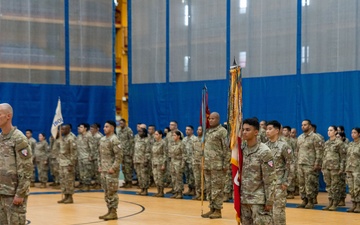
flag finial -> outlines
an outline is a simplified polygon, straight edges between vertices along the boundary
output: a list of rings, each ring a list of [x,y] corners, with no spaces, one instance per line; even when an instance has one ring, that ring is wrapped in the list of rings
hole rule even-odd
[[[238,65],[236,61],[236,57],[234,55],[233,66],[237,66]]]

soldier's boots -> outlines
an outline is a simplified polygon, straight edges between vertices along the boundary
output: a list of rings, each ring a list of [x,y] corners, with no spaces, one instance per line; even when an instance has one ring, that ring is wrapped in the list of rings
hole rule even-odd
[[[144,188],[142,192],[139,194],[142,196],[147,196],[148,194],[148,189],[146,188]]]
[[[169,190],[171,191],[166,192],[166,194],[174,194],[175,193],[174,189]]]
[[[299,196],[300,195],[299,191],[299,187],[295,187],[294,196]]]
[[[354,209],[354,213],[360,213],[360,202],[357,202],[356,204],[356,208]]]
[[[195,194],[195,190],[193,188],[189,188],[188,191],[183,194],[183,195],[188,196],[193,196]]]
[[[301,204],[296,207],[297,208],[305,208],[305,207],[308,203],[308,199],[306,198],[304,198]]]
[[[101,216],[99,216],[99,219],[104,219],[104,217],[105,217],[110,213],[110,209],[107,210],[109,211],[105,214]]]
[[[345,198],[341,198],[340,202],[339,202],[338,206],[345,206],[346,205],[345,202]]]
[[[62,199],[56,202],[59,203],[64,203],[64,201],[68,198],[68,194],[65,194],[63,198],[64,199]]]
[[[33,182],[31,182],[30,185],[30,187],[35,187],[35,183]]]
[[[215,211],[210,215],[209,216],[210,219],[215,219],[222,218],[221,211],[220,209],[215,209]]]
[[[314,207],[314,202],[315,200],[310,198],[308,201],[308,202],[305,207],[307,209],[313,209]]]
[[[329,211],[336,211],[337,207],[338,207],[339,201],[337,200],[336,202],[335,199],[332,205],[329,209]]]
[[[54,182],[48,185],[52,187],[57,185],[56,184],[56,183]]]
[[[47,188],[46,183],[41,183],[39,187],[40,188],[46,188],[46,186]]]
[[[175,198],[178,199],[183,199],[183,194],[181,190],[180,193],[179,191]]]
[[[164,197],[164,189],[165,188],[161,187],[159,189],[159,195],[158,193],[157,197]]]
[[[90,186],[88,185],[83,185],[83,188],[82,186],[81,191],[88,192],[90,191]]]
[[[191,199],[193,200],[201,200],[201,196],[202,195],[198,194]]]
[[[135,193],[138,195],[142,195],[143,191],[144,193],[144,188],[141,188],[141,191]]]
[[[117,214],[117,210],[115,208],[111,208],[109,214],[108,214],[102,218],[105,220],[117,220],[118,218]]]
[[[59,183],[55,183],[57,184],[54,186],[53,185],[53,189],[61,189],[61,187]]]
[[[160,193],[160,189],[161,188],[157,187],[157,192],[154,196],[153,194],[153,197],[158,197],[158,196]]]
[[[132,181],[127,181],[123,187],[124,188],[132,188]]]
[[[347,210],[347,212],[354,212],[355,208],[357,207],[357,203],[355,202],[354,201],[352,207]]]
[[[214,208],[211,208],[209,212],[206,213],[201,215],[201,217],[205,218],[209,218],[211,214],[212,214],[216,211],[215,210]]]
[[[65,204],[72,204],[73,203],[73,199],[72,194],[68,194],[68,198],[64,200],[66,201],[62,202]]]
[[[321,209],[324,210],[329,210],[332,206],[334,201],[330,199],[329,200],[329,205]]]
[[[318,204],[317,197],[317,195],[313,200],[313,204]]]
[[[286,199],[294,199],[295,197],[294,196],[294,192],[288,192]]]
[[[171,196],[169,197],[171,198],[176,198],[177,197],[179,193],[175,193]]]

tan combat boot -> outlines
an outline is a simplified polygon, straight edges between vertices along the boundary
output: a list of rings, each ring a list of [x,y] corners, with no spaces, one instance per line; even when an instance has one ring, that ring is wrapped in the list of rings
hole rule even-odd
[[[360,202],[357,202],[356,205],[356,207],[353,212],[356,213],[360,213]]]
[[[191,196],[192,196],[196,195],[195,190],[196,189],[192,188],[188,195]]]
[[[186,196],[190,195],[191,191],[192,193],[192,188],[189,187],[187,192],[186,192],[182,194]]]
[[[65,199],[66,201],[68,197],[68,194],[65,194],[62,200],[57,201],[57,203],[64,203]]]
[[[294,196],[294,192],[288,192],[286,199],[294,199],[295,197]]]
[[[46,188],[46,183],[41,183],[39,187],[40,188]]]
[[[158,196],[160,193],[160,189],[161,188],[157,187],[157,193],[152,196],[154,197],[158,197]]]
[[[307,209],[313,209],[314,207],[314,199],[310,198],[308,201],[308,202],[305,207]]]
[[[62,203],[66,204],[72,204],[73,202],[72,194],[68,194],[68,198]]]
[[[180,192],[178,192],[177,196],[174,198],[179,199],[183,199],[183,194],[181,190]]]
[[[159,193],[157,197],[164,197],[164,188],[162,187],[159,188]]]
[[[199,194],[195,194],[197,195],[193,197],[192,200],[201,200],[201,195]]]
[[[329,210],[332,206],[334,201],[331,199],[329,199],[329,205],[321,209],[324,210]]]
[[[345,206],[346,205],[345,202],[345,198],[341,198],[339,202],[338,206]]]
[[[132,181],[130,181],[126,182],[126,184],[124,186],[124,188],[132,188]]]
[[[209,216],[210,219],[213,219],[222,218],[221,211],[220,209],[215,209],[215,211],[210,215]]]
[[[101,216],[99,216],[99,219],[104,219],[104,217],[106,217],[109,213],[110,215],[110,209],[107,210],[109,211],[105,214]]]
[[[31,182],[30,187],[35,187],[35,183],[33,182]]]
[[[141,191],[135,193],[138,195],[143,195],[141,194],[145,191],[144,190],[142,187]]]
[[[171,198],[176,198],[179,193],[175,193],[171,196],[169,197]]]
[[[206,213],[201,215],[201,217],[205,218],[209,218],[210,215],[215,212],[215,209],[213,208],[211,208],[209,212]]]
[[[117,210],[115,208],[111,208],[109,214],[103,217],[104,220],[117,220],[118,218],[117,214]]]
[[[297,208],[305,208],[305,207],[308,203],[308,199],[306,198],[304,198],[301,204],[296,207]]]
[[[329,211],[336,211],[337,208],[339,203],[339,200],[335,201],[334,199],[333,203],[329,209]]]
[[[82,186],[81,191],[88,192],[90,191],[90,186],[88,185],[83,185],[83,188]]]
[[[355,209],[357,205],[356,201],[355,203],[354,201],[352,207],[347,210],[347,212],[354,212]]]
[[[144,187],[143,192],[140,193],[141,196],[147,196],[148,194],[148,190],[149,189],[145,188]]]

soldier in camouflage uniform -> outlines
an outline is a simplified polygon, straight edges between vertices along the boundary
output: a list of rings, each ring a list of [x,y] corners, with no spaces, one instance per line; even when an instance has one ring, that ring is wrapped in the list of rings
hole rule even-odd
[[[155,125],[149,125],[148,128],[149,147],[151,151],[153,145],[155,141],[154,134],[156,130],[154,129],[156,128]],[[150,160],[150,166],[148,167],[149,181],[151,187],[155,187],[156,186],[155,184],[153,172],[152,167],[152,163]],[[150,156],[151,158],[151,155]]]
[[[321,141],[321,153],[320,153],[323,158],[324,150],[325,138],[319,133],[317,133],[317,125],[315,124],[311,124],[312,129],[315,134],[320,137]],[[315,188],[315,192],[316,196],[314,202],[314,204],[318,204],[317,198],[319,191],[320,187],[320,183],[319,181],[321,170],[317,170],[317,184],[316,182],[317,187]]]
[[[334,211],[336,210],[341,198],[341,187],[340,176],[345,170],[345,159],[346,157],[344,148],[345,148],[344,143],[340,140],[336,138],[337,126],[330,126],[328,129],[329,140],[325,142],[324,153],[322,161],[322,171],[326,185],[326,191],[328,192],[329,200],[329,205],[322,210],[327,210]]]
[[[341,196],[340,201],[338,205],[339,206],[344,206],[346,205],[345,201],[347,194],[347,192],[346,187],[347,189],[346,180],[346,172],[342,172],[344,173],[340,174],[340,184],[341,188],[340,190]],[[349,139],[347,139],[345,133],[339,133],[339,130],[335,138],[337,138],[343,142],[345,147],[344,150],[345,157],[345,161],[346,161],[346,151],[348,147],[348,143],[345,141]],[[347,162],[343,162],[345,163]]]
[[[357,127],[352,129],[351,135],[354,141],[349,143],[346,155],[346,166],[345,170],[347,175],[347,182],[349,189],[349,194],[350,194],[353,205],[350,209],[347,210],[347,212],[351,212],[360,213],[360,128]]]
[[[293,161],[293,151],[291,147],[284,141],[280,140],[279,136],[281,127],[281,125],[278,121],[274,120],[267,123],[267,128],[266,133],[269,140],[266,144],[270,149],[274,157],[274,162],[276,177],[276,185],[273,208],[273,216],[274,224],[279,225],[286,225],[286,220],[285,209],[286,205],[287,189],[293,178],[293,172],[294,172],[291,168]]]
[[[270,225],[274,224],[272,214],[274,200],[276,181],[274,158],[270,149],[264,144],[258,141],[257,137],[259,130],[259,122],[253,118],[249,119],[244,119],[243,124],[242,137],[246,142],[243,147],[243,164],[241,178],[241,188],[240,192],[241,200],[241,224],[246,225],[256,224],[263,225]]]
[[[314,207],[318,185],[318,172],[321,168],[322,150],[323,147],[321,138],[312,131],[311,122],[310,120],[302,120],[302,127],[303,133],[298,138],[297,144],[298,160],[298,174],[300,193],[301,199],[303,200],[301,204],[296,207],[300,208],[304,208],[311,209]]]
[[[46,186],[48,179],[48,172],[49,166],[48,161],[49,157],[48,144],[46,140],[45,135],[44,133],[40,133],[39,136],[39,141],[40,142],[36,143],[34,154],[35,152],[35,161],[37,166],[38,172],[38,176],[39,180],[41,183],[40,188],[46,188]]]
[[[81,123],[78,127],[78,135],[76,141],[77,149],[77,153],[79,172],[79,180],[82,185],[82,190],[85,191],[90,191],[91,179],[93,175],[93,171],[92,162],[94,158],[93,154],[93,152],[94,154],[92,137],[91,133],[87,132],[87,127],[85,123]]]
[[[296,128],[291,128],[290,137],[296,140],[297,140],[297,132]]]
[[[157,130],[154,134],[154,138],[155,142],[153,144],[151,150],[151,159],[152,169],[154,177],[154,180],[157,187],[157,193],[153,196],[156,197],[163,197],[164,195],[164,176],[166,160],[166,149],[165,142],[162,138],[162,134],[163,134],[161,130]]]
[[[204,218],[209,218],[214,219],[222,217],[221,212],[223,205],[223,201],[224,185],[226,172],[229,166],[231,156],[231,152],[227,144],[227,132],[225,128],[220,124],[220,115],[216,112],[210,113],[209,120],[210,128],[206,130],[205,137],[204,156],[204,160],[205,188],[207,191],[207,197],[209,204],[210,211],[206,213],[201,215]]]
[[[194,130],[193,126],[189,125],[187,126],[186,127],[186,137],[182,140],[185,145],[185,162],[184,175],[185,173],[186,182],[188,185],[188,191],[183,195],[188,195],[192,196],[195,195],[195,184],[192,166],[192,163],[194,143],[197,139],[193,134],[193,130]]]
[[[76,141],[74,135],[71,134],[71,129],[69,124],[65,124],[61,126],[61,133],[63,134],[63,138],[60,142],[59,163],[60,169],[60,180],[61,190],[64,197],[63,199],[58,201],[58,203],[70,204],[73,203],[73,199],[72,195],[74,194],[74,189],[75,175],[76,151]]]
[[[282,130],[282,136],[285,142],[291,147],[292,151],[292,155],[293,159],[290,166],[291,166],[291,170],[293,174],[293,178],[289,183],[289,185],[287,189],[287,199],[294,199],[296,186],[298,187],[297,176],[297,161],[296,157],[297,153],[295,152],[297,148],[296,147],[296,141],[290,137],[291,127],[289,126],[284,126]]]
[[[25,133],[25,134],[27,138],[28,144],[30,145],[32,153],[32,156],[34,157],[34,154],[35,146],[37,141],[32,137],[33,133],[31,129],[27,129]],[[31,179],[31,183],[30,187],[35,187],[35,169],[36,167],[35,158],[34,158],[33,159],[33,167],[34,165],[33,172]]]
[[[100,155],[99,156],[99,163],[98,167],[101,174],[101,180],[105,195],[105,200],[107,205],[108,211],[105,215],[99,217],[99,219],[110,220],[116,220],[117,218],[118,197],[117,193],[119,182],[120,163],[121,163],[123,155],[120,142],[115,133],[116,122],[112,121],[107,121],[104,126],[104,132],[105,136],[102,137],[99,142],[98,147]]]
[[[93,155],[93,168],[95,184],[94,189],[100,189],[101,187],[101,175],[98,168],[99,160],[99,155],[98,144],[100,140],[104,135],[100,132],[99,133],[100,125],[97,123],[95,123],[91,125],[90,130],[92,137]]]
[[[126,126],[126,120],[121,118],[120,123],[120,128],[117,135],[120,142],[122,146],[123,154],[122,169],[124,176],[125,183],[124,188],[131,188],[132,186],[133,163],[134,145],[134,141],[133,132],[130,127]]]
[[[139,134],[139,138],[135,139],[134,155],[133,158],[134,165],[137,175],[140,190],[142,191],[136,193],[139,195],[144,195],[142,196],[148,195],[149,182],[149,178],[148,167],[150,166],[151,156],[151,151],[149,143],[148,134],[146,129],[145,128],[141,128],[138,133]]]
[[[185,164],[185,145],[182,141],[182,139],[180,131],[176,131],[173,133],[173,137],[174,141],[170,147],[168,154],[169,154],[170,162],[170,169],[171,177],[173,188],[174,195],[171,196],[171,198],[182,199],[183,197],[183,191],[184,187],[183,182],[183,175]]]
[[[1,185],[0,194],[0,225],[25,225],[26,221],[26,214],[27,202],[31,177],[33,169],[32,156],[31,148],[26,137],[22,132],[12,125],[13,109],[9,104],[5,103],[0,104],[0,127],[2,132],[0,134],[0,181]]]
[[[56,139],[54,139],[52,135],[50,138],[50,155],[49,159],[50,163],[50,171],[54,181],[55,182],[49,185],[49,186],[53,186],[55,188],[59,188],[60,184],[60,169],[58,159],[58,157],[60,149],[60,141],[59,136],[60,134],[58,133]]]
[[[195,191],[196,195],[191,199],[195,200],[201,200],[201,177],[202,175],[201,166],[203,154],[202,143],[202,134],[203,136],[202,126],[197,127],[197,140],[192,144],[194,145],[193,150],[192,165],[194,178],[195,186]]]

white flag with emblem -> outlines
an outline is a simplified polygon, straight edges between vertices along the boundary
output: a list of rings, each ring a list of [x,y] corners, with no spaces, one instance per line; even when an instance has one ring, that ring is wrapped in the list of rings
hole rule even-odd
[[[53,121],[51,129],[51,133],[54,138],[56,138],[58,130],[58,125],[59,127],[62,123],[63,125],[63,119],[61,111],[61,103],[60,98],[59,98]]]

